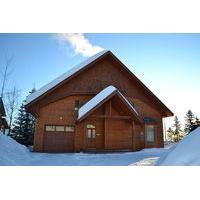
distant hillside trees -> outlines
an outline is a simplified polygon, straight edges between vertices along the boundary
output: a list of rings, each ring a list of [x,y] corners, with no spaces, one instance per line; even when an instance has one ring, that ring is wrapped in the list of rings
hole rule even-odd
[[[186,113],[185,119],[184,130],[181,129],[181,125],[179,121],[177,116],[174,117],[174,123],[167,131],[167,135],[169,140],[174,142],[178,142],[185,136],[195,129],[200,126],[200,119],[196,116],[195,116],[191,110],[187,110],[189,111]]]
[[[181,128],[181,125],[179,121],[177,115],[176,117],[175,115],[174,120],[173,128],[170,127],[167,132],[168,134],[169,139],[174,142],[179,142],[184,136],[184,134]]]
[[[200,125],[200,121],[198,117],[193,114],[191,110],[188,110],[187,114],[186,112],[185,120],[186,124],[185,122],[185,129],[184,129],[186,134],[188,134]]]
[[[192,128],[193,128],[193,127],[195,123],[195,117],[191,110],[188,110],[187,114],[186,112],[185,121],[185,126],[184,130],[186,134],[190,133]]]

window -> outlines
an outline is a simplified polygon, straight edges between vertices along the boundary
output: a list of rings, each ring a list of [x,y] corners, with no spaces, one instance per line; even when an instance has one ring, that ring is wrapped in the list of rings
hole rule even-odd
[[[56,131],[60,132],[64,132],[65,130],[65,126],[56,126]]]
[[[92,131],[93,130],[89,129],[87,131],[87,138],[90,138],[88,139],[92,138]]]
[[[96,130],[94,129],[92,129],[92,138],[95,139],[96,135]]]
[[[72,125],[66,125],[68,126],[62,125],[46,125],[45,127],[45,131],[52,132],[74,132],[74,126]]]
[[[71,126],[69,125],[65,127],[65,131],[68,132],[74,132],[74,126]]]
[[[95,126],[90,124],[87,124],[87,128],[90,128],[93,129],[91,128],[95,129]]]
[[[45,128],[46,131],[55,131],[55,126],[53,125],[46,125]]]
[[[95,139],[96,135],[96,130],[94,125],[88,124],[87,124],[86,128],[87,126],[87,138],[90,139]]]
[[[147,141],[149,143],[153,143],[154,141],[154,126],[153,125],[149,125],[146,127]]]
[[[90,139],[95,139],[96,135],[96,133],[95,129],[87,129],[87,138]]]

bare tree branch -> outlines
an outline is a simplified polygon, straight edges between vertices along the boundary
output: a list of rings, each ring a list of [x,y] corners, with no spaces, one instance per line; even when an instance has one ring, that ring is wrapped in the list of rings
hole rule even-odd
[[[4,95],[4,92],[8,76],[11,74],[11,70],[10,73],[8,70],[12,61],[14,57],[14,56],[9,57],[11,58],[6,59],[5,68],[4,69],[2,83],[1,91],[1,95],[2,99]]]
[[[5,106],[7,113],[7,114],[9,121],[9,126],[8,135],[10,134],[13,121],[14,116],[16,111],[18,107],[19,91],[20,90],[18,90],[14,87],[12,91],[10,92],[5,93],[5,97],[6,101],[5,102]]]

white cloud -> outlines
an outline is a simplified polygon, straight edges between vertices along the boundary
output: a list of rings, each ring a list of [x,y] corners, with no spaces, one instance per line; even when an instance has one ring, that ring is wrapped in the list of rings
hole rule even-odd
[[[103,47],[92,45],[89,40],[83,35],[85,34],[79,33],[62,33],[57,35],[59,40],[61,40],[70,44],[73,49],[75,53],[76,54],[80,54],[84,56],[89,57],[105,49],[101,48]]]

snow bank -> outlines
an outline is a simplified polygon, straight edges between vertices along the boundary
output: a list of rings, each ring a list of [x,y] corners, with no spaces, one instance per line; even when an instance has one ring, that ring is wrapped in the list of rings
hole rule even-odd
[[[14,140],[8,136],[4,135],[5,134],[0,134],[0,166],[20,165],[28,165],[29,154],[29,150],[24,146],[18,143]]]
[[[174,166],[193,165],[200,165],[200,127],[193,131],[180,142],[166,157],[159,165],[168,166]]]

